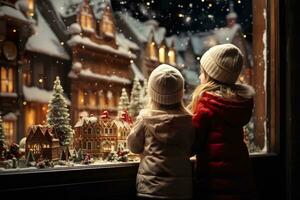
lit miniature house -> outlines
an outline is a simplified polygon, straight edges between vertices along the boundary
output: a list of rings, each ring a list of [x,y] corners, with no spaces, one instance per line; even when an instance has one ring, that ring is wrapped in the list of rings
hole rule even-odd
[[[32,126],[29,130],[29,133],[26,140],[26,158],[30,152],[31,152],[35,161],[44,160],[46,159],[51,160],[58,160],[60,155],[60,150],[59,139],[56,138],[56,135],[55,130],[47,126],[38,125],[34,125],[36,126]]]
[[[91,155],[99,156],[101,152],[100,151],[100,125],[97,119],[98,118],[91,116],[93,117],[81,117],[79,121],[76,124],[74,128],[75,129],[74,140],[74,146],[76,150],[82,149],[86,153],[93,154]]]
[[[113,118],[109,117],[108,112],[105,110],[99,119],[93,116],[87,117],[83,117],[75,124],[74,146],[76,150],[82,149],[84,153],[88,153],[94,156],[99,157],[106,158],[108,154],[112,151],[116,151],[119,144],[126,147],[126,138],[130,131],[130,124],[126,121],[121,118]]]

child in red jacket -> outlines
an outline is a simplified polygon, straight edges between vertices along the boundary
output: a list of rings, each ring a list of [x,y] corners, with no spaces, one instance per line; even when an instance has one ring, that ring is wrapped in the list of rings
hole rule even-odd
[[[247,124],[252,114],[254,89],[250,86],[243,84],[236,84],[243,65],[243,56],[240,50],[235,46],[231,44],[225,44],[212,47],[203,55],[200,61],[201,67],[200,84],[195,90],[193,94],[192,100],[189,106],[193,114],[193,125],[199,129],[198,140],[200,149],[197,155],[197,162],[196,173],[197,175],[196,188],[198,199],[235,200],[247,200],[254,199],[254,187],[253,178],[251,174],[251,166],[248,151],[246,145],[243,141],[243,126]]]

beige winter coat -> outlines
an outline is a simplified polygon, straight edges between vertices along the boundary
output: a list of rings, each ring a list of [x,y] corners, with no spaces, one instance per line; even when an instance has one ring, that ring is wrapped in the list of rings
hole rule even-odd
[[[164,199],[187,199],[192,197],[192,167],[189,159],[192,154],[192,146],[195,135],[195,130],[192,124],[192,117],[186,113],[179,111],[142,110],[130,134],[127,139],[128,143],[128,147],[132,152],[142,154],[137,176],[137,195],[141,197],[146,197]]]

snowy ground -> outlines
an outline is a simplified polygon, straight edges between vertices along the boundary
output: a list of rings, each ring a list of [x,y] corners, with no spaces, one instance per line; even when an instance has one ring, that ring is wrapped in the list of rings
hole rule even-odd
[[[0,173],[5,172],[23,172],[42,171],[57,170],[61,169],[68,170],[82,169],[95,168],[104,168],[113,167],[124,166],[132,164],[137,164],[140,162],[138,161],[131,161],[125,162],[113,161],[115,162],[107,161],[95,161],[95,162],[88,164],[81,164],[70,162],[66,163],[66,165],[61,165],[57,164],[53,166],[55,167],[43,168],[40,169],[35,167],[15,168],[6,169],[2,167],[0,169]]]

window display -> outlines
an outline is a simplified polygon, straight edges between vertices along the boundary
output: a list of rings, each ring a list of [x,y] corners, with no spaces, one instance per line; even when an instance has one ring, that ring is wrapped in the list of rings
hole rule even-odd
[[[240,48],[244,56],[243,69],[238,81],[252,85],[256,92],[255,104],[251,122],[244,127],[244,140],[248,147],[249,153],[261,154],[270,152],[269,126],[268,120],[272,118],[267,110],[270,96],[268,87],[272,84],[267,54],[268,50],[267,38],[268,34],[266,8],[254,6],[253,1],[237,0],[165,1],[152,0],[146,1],[89,0],[61,1],[52,0],[38,1],[9,0],[0,2],[0,27],[4,27],[0,33],[0,65],[1,69],[0,96],[0,171],[52,167],[63,167],[93,165],[110,162],[128,162],[139,161],[139,156],[128,151],[126,139],[138,113],[148,104],[147,83],[150,74],[160,63],[166,63],[178,69],[185,79],[185,91],[184,100],[186,105],[190,102],[192,92],[200,82],[200,58],[209,48],[217,44],[231,43]],[[12,121],[7,116],[14,116]]]

